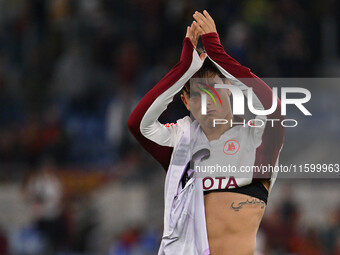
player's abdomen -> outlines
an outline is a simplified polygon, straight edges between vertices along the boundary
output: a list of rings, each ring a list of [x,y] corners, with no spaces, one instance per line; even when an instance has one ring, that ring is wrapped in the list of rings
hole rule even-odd
[[[230,254],[239,255],[244,255],[253,254],[255,249],[256,234],[265,210],[266,204],[260,199],[243,194],[228,192],[214,192],[204,196],[205,202],[205,209],[209,244],[211,255],[226,255]]]

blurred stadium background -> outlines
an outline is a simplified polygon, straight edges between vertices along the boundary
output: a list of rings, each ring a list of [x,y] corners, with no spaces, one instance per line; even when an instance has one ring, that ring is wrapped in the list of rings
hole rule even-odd
[[[128,116],[140,98],[161,79],[178,60],[186,27],[191,21],[193,11],[207,9],[214,18],[223,44],[228,53],[261,77],[338,77],[340,69],[339,52],[340,39],[339,0],[242,0],[238,1],[226,0],[129,0],[0,0],[0,255],[10,254],[29,255],[51,254],[80,255],[94,254],[113,255],[137,255],[156,254],[162,230],[164,170],[140,148],[128,132],[126,124]],[[258,236],[257,254],[321,254],[340,255],[340,180],[278,180],[274,187]],[[304,128],[288,129],[280,163],[339,163],[340,147],[339,86],[313,95],[310,106],[321,118],[310,118]],[[171,122],[186,112],[177,97],[162,117],[162,121]],[[326,114],[331,117],[330,125],[320,125]]]

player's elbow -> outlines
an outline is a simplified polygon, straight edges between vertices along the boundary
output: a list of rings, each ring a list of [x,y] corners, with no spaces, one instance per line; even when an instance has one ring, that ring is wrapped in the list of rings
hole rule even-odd
[[[139,131],[139,124],[136,117],[135,118],[134,113],[132,113],[129,118],[127,124],[128,129],[129,129],[132,134],[137,134]]]

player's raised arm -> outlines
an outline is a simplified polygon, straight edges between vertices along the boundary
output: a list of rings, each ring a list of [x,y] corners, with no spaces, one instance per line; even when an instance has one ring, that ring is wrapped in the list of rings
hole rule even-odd
[[[142,99],[129,117],[128,124],[129,129],[141,145],[167,170],[170,161],[172,150],[176,141],[181,135],[184,129],[189,123],[190,118],[188,117],[178,120],[176,124],[164,125],[157,120],[169,103],[172,102],[174,95],[178,93],[195,72],[197,72],[203,63],[205,55],[199,56],[195,49],[199,36],[199,32],[193,24],[187,28],[186,36],[183,42],[182,54],[179,61],[162,80],[157,83]]]
[[[201,13],[196,11],[193,16],[197,23],[195,23],[202,35],[201,37],[203,45],[209,57],[217,66],[220,70],[227,78],[232,76],[247,86],[252,88],[253,92],[258,99],[257,100],[259,108],[270,109],[273,102],[273,91],[267,84],[249,70],[249,68],[242,65],[226,53],[220,41],[213,18],[209,14],[206,10]],[[281,124],[277,121],[275,126],[271,128],[271,122],[267,121],[263,132],[257,132],[261,130],[254,129],[254,139],[256,144],[260,146],[257,153],[260,153],[265,160],[263,161],[269,164],[274,164],[276,161],[284,139],[284,129]],[[276,119],[282,121],[285,117],[280,114],[281,103],[278,97],[277,100],[277,108],[273,113],[267,116],[258,116],[259,118],[268,119]]]
[[[272,91],[270,87],[258,77],[250,71],[250,69],[242,65],[226,53],[220,41],[219,36],[216,29],[215,22],[206,10],[204,10],[203,14],[199,12],[195,12],[193,16],[196,21],[195,25],[200,27],[196,29],[198,29],[202,35],[202,42],[204,46],[205,50],[210,58],[221,67],[230,74],[237,79],[248,78],[251,79],[243,79],[246,85],[253,88],[254,93],[258,96],[265,109],[269,109],[272,104]],[[280,101],[278,98],[278,105],[277,109],[274,113],[269,116],[273,117],[282,119],[282,117],[280,114]]]

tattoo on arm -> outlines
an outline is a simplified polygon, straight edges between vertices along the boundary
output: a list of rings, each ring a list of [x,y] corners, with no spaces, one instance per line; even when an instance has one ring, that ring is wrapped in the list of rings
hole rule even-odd
[[[234,203],[236,202],[233,202],[231,203],[230,208],[234,210],[234,211],[238,211],[242,208],[243,208],[244,205],[261,205],[261,209],[263,209],[265,206],[265,202],[257,198],[254,198],[250,199],[245,200],[247,201],[240,202],[236,204]]]

